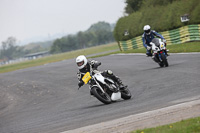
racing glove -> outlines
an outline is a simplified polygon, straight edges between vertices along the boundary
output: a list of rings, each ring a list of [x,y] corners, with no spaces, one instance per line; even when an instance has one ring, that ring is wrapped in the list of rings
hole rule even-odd
[[[79,87],[79,88],[84,85],[84,82],[83,81],[79,81],[78,85]]]
[[[151,46],[147,46],[147,50],[150,50],[151,48]]]
[[[165,43],[166,43],[166,40],[164,39],[161,40]]]
[[[165,48],[167,44],[165,38],[163,41],[165,45]]]

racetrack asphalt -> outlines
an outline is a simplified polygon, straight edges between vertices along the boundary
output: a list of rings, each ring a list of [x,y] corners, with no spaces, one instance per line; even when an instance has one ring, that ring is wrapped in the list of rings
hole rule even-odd
[[[57,133],[78,128],[127,116],[140,113],[174,105],[185,102],[191,101],[196,99],[200,99],[200,53],[194,54],[173,54],[168,57],[169,67],[160,68],[151,58],[146,57],[143,55],[134,55],[130,54],[124,55],[113,55],[96,58],[94,59],[103,63],[99,68],[99,70],[111,69],[113,73],[119,76],[126,85],[128,85],[133,96],[132,99],[126,101],[122,100],[106,106],[93,97],[90,97],[88,86],[86,85],[78,90],[77,79],[76,75],[77,69],[74,59],[67,60],[59,62],[47,64],[42,66],[33,67],[2,74],[0,74],[0,133]]]

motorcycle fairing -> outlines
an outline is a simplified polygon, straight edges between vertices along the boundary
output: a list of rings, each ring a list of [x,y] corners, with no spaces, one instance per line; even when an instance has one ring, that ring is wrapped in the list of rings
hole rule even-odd
[[[121,92],[120,91],[116,93],[112,93],[111,98],[112,101],[115,101],[121,99]]]

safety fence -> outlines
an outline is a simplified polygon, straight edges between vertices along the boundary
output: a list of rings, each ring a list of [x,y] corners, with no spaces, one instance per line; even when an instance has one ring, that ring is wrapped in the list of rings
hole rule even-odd
[[[190,25],[186,26],[176,29],[168,31],[162,32],[159,33],[166,39],[167,42],[167,45],[178,44],[187,42],[192,41],[199,41],[200,39],[200,24],[195,24],[197,25]],[[138,49],[143,48],[142,35],[137,37],[136,37],[126,41],[119,41],[119,46],[122,51],[124,51],[134,49]]]

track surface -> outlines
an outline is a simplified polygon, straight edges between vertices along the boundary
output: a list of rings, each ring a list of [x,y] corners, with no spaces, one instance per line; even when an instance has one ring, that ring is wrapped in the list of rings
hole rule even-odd
[[[200,99],[200,54],[173,54],[168,58],[169,62],[169,67],[165,68],[159,68],[157,64],[153,62],[151,58],[148,58],[143,55],[114,55],[97,58],[95,59],[102,62],[102,65],[98,68],[101,70],[110,69],[123,80],[124,84],[127,84],[133,95],[132,99],[126,101],[122,100],[109,105],[105,105],[89,95],[89,90],[87,84],[78,90],[76,73],[77,69],[74,59],[45,65],[16,71],[3,74],[0,74],[0,133],[56,133],[106,121],[130,115],[161,108],[196,99]]]

